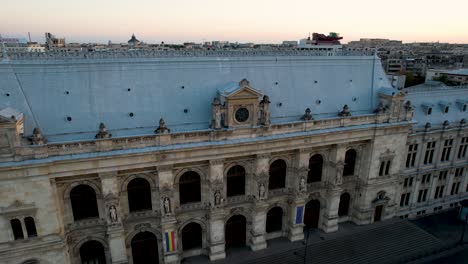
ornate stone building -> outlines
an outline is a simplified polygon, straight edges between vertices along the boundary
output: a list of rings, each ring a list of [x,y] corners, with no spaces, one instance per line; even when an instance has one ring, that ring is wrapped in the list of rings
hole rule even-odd
[[[269,239],[285,237],[292,241],[302,240],[304,227],[317,228],[326,232],[339,232],[339,223],[349,221],[362,225],[397,217],[414,217],[453,206],[466,195],[467,129],[462,118],[466,115],[467,89],[439,89],[398,91],[389,86],[378,57],[350,54],[330,56],[309,52],[273,53],[196,53],[146,54],[140,58],[127,58],[117,53],[85,58],[73,53],[66,57],[9,57],[0,62],[0,245],[0,259],[7,264],[37,263],[179,263],[183,258],[203,254],[214,260],[224,259],[227,248],[245,246],[254,251],[264,249]]]

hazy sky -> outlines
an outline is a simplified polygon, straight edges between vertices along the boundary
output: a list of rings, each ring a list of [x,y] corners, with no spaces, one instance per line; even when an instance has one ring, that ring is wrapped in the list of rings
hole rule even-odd
[[[66,37],[67,42],[79,41],[120,42],[127,41],[133,32],[141,40],[149,43],[170,42],[180,43],[185,41],[222,40],[263,43],[278,43],[284,40],[296,40],[306,37],[309,32],[339,32],[344,38],[345,42],[363,37],[399,39],[406,42],[429,41],[468,43],[468,0],[333,0],[323,1],[303,0],[164,0],[0,0],[0,35],[26,37],[30,31],[33,39],[42,42],[46,31],[61,37]]]

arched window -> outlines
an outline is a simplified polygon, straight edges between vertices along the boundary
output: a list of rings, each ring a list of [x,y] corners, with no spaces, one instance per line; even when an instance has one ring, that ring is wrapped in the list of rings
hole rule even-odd
[[[155,264],[159,263],[159,256],[157,238],[152,232],[145,231],[135,235],[131,241],[131,245],[132,253],[133,264]]]
[[[24,220],[25,225],[28,237],[35,237],[37,236],[37,232],[35,222],[33,218],[31,217],[26,217]]]
[[[349,212],[350,201],[350,197],[349,193],[343,193],[340,197],[339,207],[338,211],[338,215],[341,217],[342,216],[347,216]]]
[[[357,153],[356,152],[354,149],[351,149],[347,151],[345,155],[345,163],[343,172],[343,176],[347,176],[354,175],[355,165]]]
[[[186,172],[180,177],[179,182],[179,186],[180,204],[184,204],[194,202],[200,202],[201,200],[201,189],[200,178],[199,174],[193,171],[190,171]]]
[[[283,188],[285,187],[287,166],[285,161],[280,159],[275,161],[270,165],[269,172],[269,188],[270,190]]]
[[[84,219],[89,218],[94,218],[99,217],[98,207],[97,203],[96,194],[93,188],[87,185],[82,184],[77,186],[72,189],[70,193],[70,197],[74,219],[75,221]]]
[[[127,186],[127,190],[129,206],[129,211],[131,212],[145,210],[152,210],[151,189],[149,182],[145,179],[141,178],[135,178],[129,182]]]
[[[104,248],[100,242],[93,240],[86,242],[80,247],[80,253],[81,263],[84,264],[95,264],[93,263],[105,264],[106,262]]]
[[[202,229],[200,225],[196,223],[188,223],[182,230],[182,241],[183,251],[184,251],[197,248],[202,248]]]
[[[246,242],[246,219],[244,216],[240,215],[235,215],[228,219],[226,223],[225,228],[225,245],[226,249],[233,247],[240,247],[245,246]]]
[[[318,154],[317,154],[313,156],[312,156],[309,161],[309,170],[307,180],[308,183],[315,182],[321,182],[323,164],[323,160],[322,155]]]
[[[245,170],[242,166],[238,165],[237,165],[230,168],[227,173],[227,196],[229,197],[239,195],[244,195],[245,193]]]
[[[20,239],[24,239],[24,235],[23,233],[21,221],[18,219],[14,219],[10,220],[11,227],[13,232],[14,239],[16,240]]]
[[[274,207],[267,212],[266,225],[266,232],[268,233],[282,230],[282,224],[283,212],[282,208],[278,207]]]

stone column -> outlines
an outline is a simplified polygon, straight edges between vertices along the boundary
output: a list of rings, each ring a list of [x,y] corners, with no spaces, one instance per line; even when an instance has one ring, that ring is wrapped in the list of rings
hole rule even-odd
[[[224,214],[223,205],[225,201],[224,195],[226,191],[223,191],[225,185],[223,172],[224,170],[224,161],[220,159],[221,160],[211,160],[210,163],[209,175],[210,189],[210,203],[211,205],[209,217],[209,226],[208,230],[209,234],[209,255],[210,261],[220,260],[225,258],[225,254],[224,221]]]
[[[252,223],[251,238],[250,245],[252,250],[255,251],[263,249],[267,247],[265,236],[266,214],[267,204],[265,200],[268,196],[268,179],[269,165],[270,155],[258,155],[255,164],[254,172],[256,181],[255,202],[254,209],[253,207]]]
[[[164,263],[167,264],[176,264],[180,262],[180,253],[177,238],[179,237],[177,233],[177,223],[174,212],[175,205],[174,204],[174,197],[176,194],[174,190],[174,177],[171,165],[166,166],[158,166],[158,176],[160,192],[161,216],[161,225],[163,245]]]
[[[341,192],[342,192],[341,188],[337,187],[335,188],[331,188],[328,190],[326,195],[327,205],[325,209],[325,213],[323,215],[323,219],[321,227],[322,230],[327,233],[332,232],[338,231],[338,211],[340,199]]]
[[[303,230],[304,226],[303,221],[305,210],[305,206],[307,195],[307,182],[309,159],[310,155],[309,151],[305,150],[299,150],[296,156],[296,160],[293,185],[294,193],[290,200],[288,221],[289,229],[288,237],[291,242],[296,241],[304,239],[304,234]]]
[[[102,189],[104,200],[105,213],[106,213],[108,241],[112,263],[113,264],[124,264],[128,262],[125,240],[125,236],[121,216],[123,215],[118,196],[119,192],[119,185],[116,173],[112,172],[100,173],[99,176],[101,179]]]

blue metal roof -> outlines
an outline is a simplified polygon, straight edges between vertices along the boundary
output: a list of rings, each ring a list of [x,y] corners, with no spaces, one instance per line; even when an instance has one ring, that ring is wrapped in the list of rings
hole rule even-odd
[[[272,124],[299,120],[306,108],[310,108],[315,119],[335,116],[346,103],[354,115],[372,113],[378,103],[377,93],[383,88],[393,90],[387,80],[378,58],[371,56],[264,56],[246,57],[209,57],[130,59],[101,60],[95,59],[43,61],[39,60],[0,63],[0,109],[11,107],[24,113],[26,135],[30,135],[36,126],[52,141],[64,141],[94,138],[100,122],[104,122],[114,137],[145,134],[151,134],[157,126],[159,118],[163,117],[171,131],[208,129],[211,117],[211,102],[220,89],[234,89],[241,79],[246,78],[252,87],[270,96]]]

